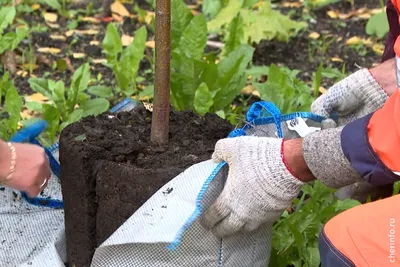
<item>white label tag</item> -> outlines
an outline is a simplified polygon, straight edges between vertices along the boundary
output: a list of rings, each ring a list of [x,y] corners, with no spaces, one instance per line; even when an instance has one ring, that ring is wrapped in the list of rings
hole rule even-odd
[[[300,117],[298,117],[294,119],[289,121],[286,121],[287,124],[290,131],[291,130],[296,131],[299,135],[300,137],[304,137],[311,133],[321,130],[321,128],[317,127],[309,127],[306,123],[304,119]]]

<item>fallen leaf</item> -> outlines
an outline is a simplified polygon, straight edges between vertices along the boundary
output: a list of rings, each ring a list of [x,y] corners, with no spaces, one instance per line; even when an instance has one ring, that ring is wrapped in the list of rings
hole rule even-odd
[[[337,19],[339,16],[337,12],[330,10],[331,11],[327,11],[327,15],[331,18],[333,19]]]
[[[23,77],[24,79],[27,75],[28,76],[29,73],[26,71],[20,70],[16,72],[17,75]]]
[[[46,25],[53,29],[59,29],[60,27],[60,25],[56,23],[51,23],[46,21]]]
[[[97,64],[107,63],[107,60],[105,59],[92,59],[92,63]]]
[[[196,10],[191,10],[191,12],[194,16],[198,16],[196,15],[200,14],[200,12]]]
[[[75,30],[75,33],[82,35],[96,35],[100,32],[97,30],[92,29],[89,29],[85,30]]]
[[[59,35],[51,34],[50,37],[52,40],[66,41],[66,37],[63,35]]]
[[[75,30],[70,30],[68,31],[64,34],[68,37],[72,36],[75,32]]]
[[[112,13],[114,13],[122,17],[129,17],[130,15],[130,13],[121,2],[117,1],[111,5],[111,9]]]
[[[124,47],[125,46],[129,46],[132,42],[134,38],[131,36],[124,34],[121,37],[121,41]]]
[[[321,94],[325,94],[327,91],[327,89],[321,86],[319,87],[319,91]]]
[[[317,32],[313,32],[309,34],[309,38],[314,39],[318,39],[320,36],[321,35]]]
[[[375,53],[379,55],[383,55],[385,47],[383,44],[374,44],[372,47],[372,49]]]
[[[152,112],[153,110],[153,104],[152,103],[144,102],[143,103],[144,107],[149,111]]]
[[[81,18],[81,21],[86,22],[88,22],[96,24],[100,23],[100,20],[96,18],[92,17],[85,17]]]
[[[343,59],[342,59],[338,57],[332,57],[331,60],[333,62],[344,62]]]
[[[155,41],[153,40],[149,41],[146,42],[146,47],[148,47],[154,49],[155,47]]]
[[[20,115],[22,119],[31,119],[33,116],[33,112],[29,111],[28,109],[24,109],[24,110],[20,112]]]
[[[123,17],[116,14],[112,14],[113,21],[114,20],[120,22],[124,21],[123,20]]]
[[[37,64],[33,64],[28,63],[21,65],[21,67],[23,70],[27,70],[26,71],[31,69],[34,70],[38,69],[39,66]]]
[[[196,9],[200,6],[196,5],[188,5],[186,6],[190,9]]]
[[[91,40],[93,41],[90,41],[90,45],[92,45],[99,46],[100,44],[100,42],[95,40]]]
[[[152,21],[155,16],[155,12],[147,11],[145,19],[146,24],[149,25],[150,25]]]
[[[44,18],[46,22],[55,23],[57,21],[58,17],[59,16],[55,13],[46,12],[44,15]]]
[[[84,53],[73,53],[73,58],[78,59],[85,58],[86,56],[86,54]]]
[[[252,85],[247,85],[247,86],[243,88],[240,92],[240,94],[247,95],[253,94],[251,93],[256,90],[254,86]]]
[[[357,36],[353,36],[355,37],[352,37],[346,41],[346,45],[357,45],[361,43],[362,41],[363,40],[359,37]]]
[[[285,2],[281,5],[284,7],[289,8],[300,8],[302,7],[302,3],[298,2]]]
[[[41,53],[57,54],[61,52],[61,49],[52,47],[41,47],[43,48],[39,48],[37,51],[40,53]]]
[[[28,95],[24,97],[26,102],[37,102],[41,103],[45,102],[49,100],[48,97],[47,97],[40,93],[33,93],[32,95]]]
[[[39,10],[41,6],[39,5],[41,4],[33,4],[31,7],[33,11]]]

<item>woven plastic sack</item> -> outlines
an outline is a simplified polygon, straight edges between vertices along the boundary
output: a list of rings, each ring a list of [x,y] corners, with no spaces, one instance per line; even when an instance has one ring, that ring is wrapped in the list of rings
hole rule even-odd
[[[213,202],[223,189],[229,167],[224,163],[216,164],[211,161],[205,161],[191,167],[168,183],[155,194],[139,209],[108,239],[96,250],[92,263],[92,267],[123,266],[175,266],[267,266],[269,261],[272,232],[272,225],[267,223],[252,233],[239,234],[225,239],[218,239],[200,226],[197,220],[203,211]],[[30,199],[23,193],[4,188],[0,190],[0,267],[19,266],[64,267],[66,253],[61,188],[58,177],[59,170],[58,161],[58,144],[46,150],[52,164],[53,176],[43,194],[39,198]],[[281,137],[288,139],[300,137],[318,129],[323,118],[309,113],[295,113],[283,116],[272,103],[258,102],[253,105],[247,115],[245,126],[232,132],[230,138],[245,135]],[[135,107],[135,103],[129,100],[125,100],[111,110],[113,112],[128,111]],[[31,135],[28,140],[20,135],[15,137],[14,141],[38,143]]]

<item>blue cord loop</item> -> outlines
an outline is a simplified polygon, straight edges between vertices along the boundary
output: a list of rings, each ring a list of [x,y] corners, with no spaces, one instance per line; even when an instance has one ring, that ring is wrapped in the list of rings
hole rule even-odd
[[[281,112],[277,106],[270,102],[260,101],[253,104],[248,111],[246,116],[246,120],[249,122],[254,122],[255,120],[265,116],[263,114],[263,110],[265,110],[271,114],[277,128],[278,135],[281,139],[283,136],[283,134],[281,126],[282,116]]]

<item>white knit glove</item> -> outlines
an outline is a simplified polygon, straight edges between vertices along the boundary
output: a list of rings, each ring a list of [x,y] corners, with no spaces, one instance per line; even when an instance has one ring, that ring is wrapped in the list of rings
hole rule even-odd
[[[331,114],[336,112],[338,115],[338,126],[342,126],[371,113],[382,107],[388,97],[384,91],[371,75],[368,69],[361,69],[331,87],[326,93],[315,100],[311,107],[312,112],[323,116],[329,118]]]
[[[217,162],[226,161],[229,166],[229,171],[227,180],[224,188],[222,192],[215,202],[209,207],[201,218],[201,222],[204,227],[212,230],[215,235],[221,237],[228,236],[240,231],[252,231],[258,228],[262,224],[266,222],[273,222],[277,220],[285,209],[289,206],[292,200],[297,197],[301,187],[304,183],[293,176],[288,170],[283,162],[281,154],[282,139],[263,137],[246,137],[242,137],[223,139],[217,142],[213,156],[213,160]]]

